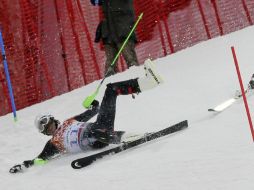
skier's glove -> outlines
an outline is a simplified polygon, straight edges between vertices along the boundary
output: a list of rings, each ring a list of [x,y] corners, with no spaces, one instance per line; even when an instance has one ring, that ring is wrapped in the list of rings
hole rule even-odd
[[[32,160],[27,160],[23,162],[24,166],[27,168],[28,168],[34,164],[34,161]]]
[[[97,109],[99,105],[99,101],[95,100],[91,103],[92,109]]]
[[[254,74],[253,74],[250,81],[248,85],[249,89],[254,89]]]
[[[19,164],[14,166],[8,171],[11,173],[15,173],[22,172],[22,170],[23,170],[25,166],[23,164]]]
[[[249,83],[249,87],[250,89],[254,89],[254,80],[251,80]]]

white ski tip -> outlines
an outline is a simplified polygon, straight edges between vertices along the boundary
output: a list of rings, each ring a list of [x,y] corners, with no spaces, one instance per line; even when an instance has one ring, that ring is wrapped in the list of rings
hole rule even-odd
[[[234,103],[237,99],[233,98],[232,98],[228,100],[219,105],[212,109],[208,109],[208,111],[211,111],[218,112],[222,111]]]

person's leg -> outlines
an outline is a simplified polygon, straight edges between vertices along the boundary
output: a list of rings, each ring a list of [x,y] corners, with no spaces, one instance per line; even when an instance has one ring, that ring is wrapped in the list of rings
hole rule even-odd
[[[108,76],[115,74],[117,72],[116,69],[117,68],[116,63],[112,68],[110,67],[118,51],[117,47],[115,46],[117,45],[111,44],[105,44],[104,49],[105,47],[106,60],[105,65],[105,69],[104,74]],[[117,64],[117,61],[116,62]]]
[[[135,49],[135,42],[131,41],[128,41],[124,48],[122,52],[122,54],[125,60],[128,67],[128,68],[135,65],[135,66],[139,66],[138,61]],[[118,47],[120,50],[120,46],[118,43]]]
[[[144,67],[146,71],[146,76],[141,78],[133,79],[125,81],[108,84],[104,95],[96,122],[91,125],[90,129],[95,138],[96,138],[102,142],[121,142],[119,141],[114,141],[114,124],[116,108],[116,100],[118,95],[125,95],[142,92],[148,90],[157,86],[161,83],[163,83],[163,81],[159,74],[157,73],[155,68],[150,60],[145,62]],[[107,139],[113,140],[111,141]]]
[[[116,106],[116,100],[118,95],[126,95],[134,93],[139,93],[140,91],[137,79],[132,79],[130,80],[108,84],[103,98],[97,119],[93,128],[95,128],[106,129],[110,131],[114,131],[114,125]]]

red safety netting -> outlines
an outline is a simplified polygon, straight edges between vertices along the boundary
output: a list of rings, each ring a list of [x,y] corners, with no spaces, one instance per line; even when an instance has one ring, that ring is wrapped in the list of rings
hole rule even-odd
[[[3,34],[8,65],[17,109],[26,107],[85,85],[103,77],[105,57],[102,44],[94,42],[96,28],[102,16],[100,8],[92,6],[89,1],[77,0],[0,0],[0,26]],[[253,24],[254,18],[254,0],[145,0],[134,0],[135,13],[137,17],[142,11],[144,14],[143,18],[138,26],[136,31],[139,41],[136,47],[139,63],[142,64],[147,57],[156,58],[168,55],[206,40],[238,30]],[[0,61],[0,116],[11,112],[11,107],[5,75],[1,56]],[[118,70],[123,71],[127,68],[122,57],[118,63]]]

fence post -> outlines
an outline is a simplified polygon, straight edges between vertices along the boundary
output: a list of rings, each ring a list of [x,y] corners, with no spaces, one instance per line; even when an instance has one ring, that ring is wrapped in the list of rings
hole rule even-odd
[[[213,5],[213,7],[215,11],[216,18],[220,33],[221,36],[224,34],[222,25],[218,11],[218,10],[215,0],[211,0],[211,2]]]
[[[247,18],[250,25],[254,25],[253,24],[249,11],[246,3],[245,0],[242,0],[243,7],[246,13]]]
[[[206,18],[205,17],[204,11],[201,4],[200,0],[197,0],[198,7],[200,12],[203,23],[207,34],[208,39],[211,39],[211,34],[210,34]]]

